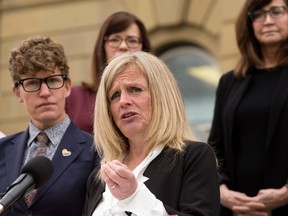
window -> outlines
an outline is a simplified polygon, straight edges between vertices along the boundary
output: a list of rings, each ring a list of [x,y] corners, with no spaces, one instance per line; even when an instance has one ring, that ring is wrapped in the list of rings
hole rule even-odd
[[[215,97],[216,89],[220,77],[219,66],[215,59],[206,51],[200,48],[191,45],[189,46],[180,46],[167,50],[159,55],[160,58],[165,61],[168,66],[173,73],[181,90],[185,105],[188,118],[194,133],[199,140],[207,141],[208,136],[210,129],[213,116]]]

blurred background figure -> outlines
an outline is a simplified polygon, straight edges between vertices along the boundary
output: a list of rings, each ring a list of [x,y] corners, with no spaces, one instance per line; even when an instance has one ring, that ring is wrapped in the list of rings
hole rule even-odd
[[[95,169],[89,177],[86,200],[86,215],[140,215],[163,216],[168,214],[183,215],[216,216],[219,210],[220,200],[216,159],[213,150],[208,144],[195,141],[186,114],[182,97],[174,77],[166,65],[156,57],[146,52],[139,52],[123,54],[113,59],[105,69],[101,80],[96,99],[94,131],[96,147],[102,158],[101,166]]]
[[[287,139],[288,115],[288,25],[287,0],[258,0],[252,1],[246,0],[236,24],[236,32],[238,47],[241,53],[241,57],[235,70],[228,73],[223,76],[218,86],[214,116],[209,142],[216,150],[221,165],[221,176],[220,187],[222,208],[222,215],[246,215],[281,216],[288,215],[288,159],[287,154],[288,150]]]
[[[106,19],[101,28],[95,45],[92,58],[91,81],[90,83],[82,82],[82,85],[73,87],[70,95],[66,101],[66,111],[73,122],[80,128],[92,134],[93,134],[93,128],[94,108],[97,91],[103,71],[111,58],[126,52],[132,52],[141,50],[146,51],[151,51],[150,43],[146,29],[142,21],[134,15],[127,12],[116,12]]]

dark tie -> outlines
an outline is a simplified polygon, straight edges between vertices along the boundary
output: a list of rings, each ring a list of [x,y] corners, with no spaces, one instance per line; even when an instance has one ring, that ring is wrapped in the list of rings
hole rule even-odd
[[[48,142],[49,144],[49,139],[45,132],[41,132],[37,135],[36,140],[36,145],[34,149],[32,151],[32,155],[30,159],[39,156],[46,156],[47,146]],[[28,207],[30,207],[32,203],[34,197],[35,197],[37,191],[38,190],[34,189],[32,190],[31,190],[24,195],[25,201]]]

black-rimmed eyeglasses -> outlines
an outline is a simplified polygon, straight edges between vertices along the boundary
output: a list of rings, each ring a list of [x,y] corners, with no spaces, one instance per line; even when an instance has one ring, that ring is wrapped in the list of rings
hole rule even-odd
[[[257,10],[249,12],[248,15],[251,19],[253,21],[257,22],[261,22],[265,21],[267,14],[273,19],[278,19],[282,17],[286,12],[287,14],[287,7],[285,6],[274,6],[267,10]]]
[[[64,86],[64,82],[69,78],[65,75],[53,75],[42,79],[40,78],[27,78],[20,80],[14,84],[17,85],[15,86],[21,85],[26,92],[36,92],[40,90],[42,83],[45,83],[49,89],[53,89],[53,90],[62,88]]]
[[[128,37],[124,39],[118,36],[109,36],[111,37],[106,37],[105,40],[108,45],[113,48],[118,48],[124,40],[128,48],[138,48],[142,42],[141,38],[134,36],[128,36]]]

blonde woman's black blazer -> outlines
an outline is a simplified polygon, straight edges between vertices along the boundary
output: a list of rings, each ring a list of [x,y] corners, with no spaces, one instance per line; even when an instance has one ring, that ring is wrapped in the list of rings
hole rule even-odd
[[[177,214],[180,216],[189,216],[193,215],[202,216],[216,216],[220,206],[218,181],[215,155],[212,149],[206,144],[199,142],[189,142],[186,146],[184,151],[178,154],[174,151],[166,148],[150,163],[144,173],[144,175],[150,179],[144,183],[147,187],[158,199],[162,201],[166,210],[170,214]],[[105,188],[105,186],[97,181],[95,181],[95,175],[99,170],[99,166],[90,176],[88,180],[88,184],[86,196],[86,201],[85,208],[87,216],[91,216],[101,199]]]

